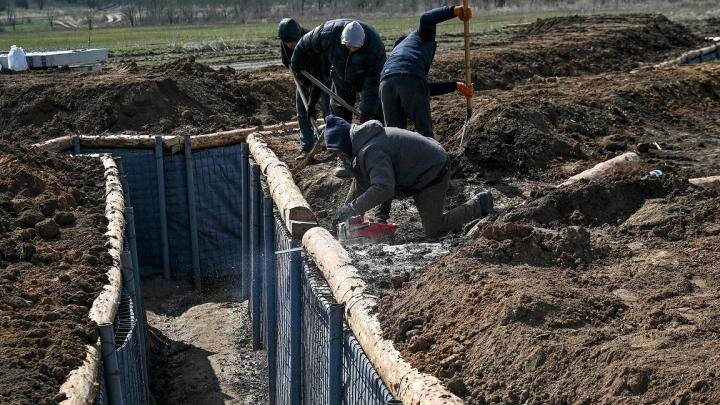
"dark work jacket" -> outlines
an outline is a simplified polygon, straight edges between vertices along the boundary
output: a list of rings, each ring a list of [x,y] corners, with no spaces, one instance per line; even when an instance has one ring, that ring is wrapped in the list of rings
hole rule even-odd
[[[329,82],[328,77],[329,79],[330,66],[328,60],[322,55],[316,55],[311,58],[312,62],[308,64],[306,70],[316,78],[326,84]],[[298,75],[298,79],[301,83],[304,89],[311,89],[310,100],[311,104],[315,102],[321,95],[321,90],[313,85],[308,79],[301,75]],[[282,40],[280,43],[281,61],[285,67],[290,67],[291,60],[294,50],[287,47]],[[309,31],[303,28],[303,35]]]
[[[306,34],[297,44],[291,60],[291,66],[293,70],[298,72],[309,67],[313,62],[314,57],[321,55],[327,57],[332,68],[332,80],[343,81],[356,92],[361,92],[361,99],[360,109],[361,115],[374,115],[380,106],[379,90],[380,73],[386,59],[384,45],[377,31],[366,23],[359,21],[365,32],[365,43],[359,50],[352,54],[346,46],[341,43],[341,34],[346,25],[353,21],[349,19],[338,19],[329,21]]]
[[[372,120],[360,125],[353,125],[350,132],[353,159],[352,166],[354,181],[346,201],[358,215],[393,198],[403,198],[419,192],[438,178],[447,164],[448,154],[437,141],[414,132],[398,128],[384,127],[378,120]]]
[[[421,15],[419,28],[410,34],[396,46],[390,54],[383,68],[381,76],[381,81],[393,75],[403,74],[414,76],[427,81],[427,75],[434,58],[437,46],[436,40],[436,24],[455,18],[453,11],[454,5],[431,10]],[[448,90],[455,91],[455,84],[453,81]],[[435,93],[431,88],[431,93]]]

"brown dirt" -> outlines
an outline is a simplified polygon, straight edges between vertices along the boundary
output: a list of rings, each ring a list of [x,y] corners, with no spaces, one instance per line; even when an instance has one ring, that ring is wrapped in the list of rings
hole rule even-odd
[[[274,80],[280,68],[267,68],[263,77],[226,69],[217,72],[190,59],[183,59],[151,69],[129,65],[98,73],[75,73],[58,71],[0,75],[0,139],[16,141],[36,141],[69,134],[97,134],[105,132],[176,133],[205,133],[226,129],[273,123],[290,120],[295,111],[291,82]]]
[[[675,57],[684,51],[702,46],[705,42],[685,27],[670,21],[662,15],[641,14],[637,15],[605,15],[562,17],[541,19],[529,26],[526,31],[509,40],[480,46],[472,60],[473,80],[476,90],[493,89],[508,89],[534,76],[548,77],[565,76],[574,76],[612,71],[626,71],[640,66],[644,63],[657,62]],[[464,57],[462,51],[452,51],[438,55],[431,70],[431,77],[439,79],[459,79],[464,77]]]
[[[436,124],[436,134],[453,154],[460,168],[467,173],[483,173],[488,177],[521,174],[532,178],[543,177],[557,181],[577,172],[574,162],[604,160],[622,151],[635,150],[637,144],[658,142],[662,150],[652,147],[643,154],[646,165],[690,177],[706,175],[716,164],[705,156],[715,156],[720,146],[716,138],[707,134],[720,134],[720,123],[716,118],[720,112],[720,63],[710,63],[698,66],[684,66],[676,68],[558,79],[539,79],[506,91],[483,92],[474,102],[474,112],[469,133],[465,138],[463,148],[459,150],[461,119],[465,107],[449,97],[435,100],[437,111],[444,111],[446,117],[456,117],[451,123],[440,122]]]
[[[45,153],[0,143],[0,365],[0,402],[16,404],[52,404],[64,399],[57,392],[70,371],[81,365],[86,355],[85,345],[97,342],[96,327],[88,318],[88,311],[106,281],[106,268],[112,261],[105,246],[104,185],[103,169],[99,159],[77,158]]]
[[[251,329],[247,300],[241,301],[237,295],[239,288],[238,280],[205,281],[202,295],[196,293],[189,282],[182,280],[164,280],[157,277],[143,282],[143,292],[147,318],[151,332],[151,354],[150,387],[155,401],[158,405],[183,403],[192,404],[236,404],[267,403],[267,364],[265,351],[253,351],[251,345]]]
[[[677,403],[717,403],[720,399],[720,386],[716,385],[715,365],[720,359],[720,303],[718,255],[720,198],[717,192],[702,192],[679,181],[634,178],[618,180],[651,193],[630,193],[627,206],[635,209],[634,215],[618,214],[620,224],[589,227],[559,223],[575,217],[582,223],[582,215],[559,213],[551,200],[567,199],[581,209],[590,199],[598,202],[592,213],[600,213],[604,196],[611,195],[619,202],[625,201],[625,194],[618,192],[617,179],[577,186],[569,191],[554,191],[536,201],[532,209],[518,208],[485,226],[482,236],[464,243],[459,250],[442,259],[382,302],[380,311],[385,328],[406,357],[421,370],[440,376],[452,391],[474,403],[538,403],[628,403],[670,401]],[[527,211],[559,221],[527,221]]]

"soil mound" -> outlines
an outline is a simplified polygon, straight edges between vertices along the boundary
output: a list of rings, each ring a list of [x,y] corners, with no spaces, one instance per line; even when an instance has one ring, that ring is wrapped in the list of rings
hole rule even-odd
[[[672,22],[662,15],[606,15],[561,17],[541,19],[529,26],[526,32],[506,42],[484,46],[473,59],[473,79],[476,89],[508,89],[534,76],[548,77],[593,74],[612,71],[626,71],[637,67],[644,63],[657,62],[674,57],[687,50],[701,46],[705,42],[682,25]],[[430,74],[439,78],[463,78],[462,53],[452,52],[438,56]]]
[[[106,132],[179,133],[205,133],[226,129],[288,121],[295,113],[292,83],[283,72],[268,70],[263,77],[255,77],[250,81],[231,70],[216,71],[191,59],[182,59],[171,63],[150,69],[127,66],[101,73],[37,72],[0,77],[0,139],[27,142],[32,142],[68,134],[97,134]]]
[[[420,370],[437,375],[450,389],[469,403],[556,403],[639,402],[712,403],[720,400],[720,390],[714,365],[718,360],[720,323],[717,317],[720,301],[714,287],[720,280],[719,256],[713,247],[720,241],[717,213],[720,209],[720,194],[690,188],[661,198],[650,198],[619,226],[593,228],[562,226],[559,231],[535,227],[532,223],[493,221],[485,228],[482,237],[470,241],[406,283],[396,293],[383,297],[379,310],[383,328],[406,358]],[[511,256],[502,261],[492,257],[488,246],[505,243],[527,250],[533,261]],[[678,209],[682,212],[682,238],[669,239],[662,227],[679,221]],[[572,265],[572,255],[551,257],[562,250],[584,260],[580,266]],[[529,250],[533,242],[541,247]],[[589,239],[591,249],[583,249]],[[603,255],[595,254],[600,245]]]
[[[598,226],[605,224],[617,225],[622,223],[643,206],[646,200],[665,197],[673,192],[682,193],[690,183],[666,177],[660,178],[634,176],[634,177],[604,179],[600,181],[576,184],[551,191],[545,195],[504,215],[503,220],[507,222],[528,222],[548,227],[557,228],[567,225]]]
[[[446,111],[445,117],[455,118],[447,122],[438,120],[435,133],[445,138],[441,141],[453,155],[456,162],[465,173],[494,172],[501,175],[520,174],[536,176],[537,170],[581,160],[605,160],[622,151],[635,150],[638,143],[652,145],[657,141],[660,148],[638,149],[649,162],[664,170],[670,170],[690,178],[712,173],[712,166],[703,165],[705,155],[715,144],[706,134],[713,133],[720,134],[720,127],[715,117],[720,111],[720,65],[711,63],[706,65],[678,67],[673,69],[640,71],[632,73],[571,78],[537,80],[509,91],[495,91],[476,101],[470,129],[459,150],[462,106],[452,100],[442,101],[436,108]],[[558,180],[578,172],[577,168],[568,166],[568,170],[544,171]],[[683,143],[689,143],[685,148],[675,146]]]
[[[88,320],[88,310],[106,282],[107,266],[113,263],[105,246],[104,188],[104,170],[98,159],[72,158],[14,146],[0,142],[0,365],[0,402],[50,404],[65,399],[57,393],[68,373],[80,365],[86,357],[85,345],[97,342],[96,326]]]

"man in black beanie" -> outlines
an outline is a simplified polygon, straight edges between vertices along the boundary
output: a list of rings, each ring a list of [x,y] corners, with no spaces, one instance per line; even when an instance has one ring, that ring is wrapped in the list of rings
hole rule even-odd
[[[419,212],[425,234],[432,237],[441,236],[461,227],[467,222],[488,215],[493,206],[493,198],[489,192],[482,192],[458,207],[443,213],[445,198],[449,183],[448,154],[436,140],[404,129],[383,126],[378,120],[372,120],[360,125],[352,125],[338,116],[331,115],[325,118],[326,128],[324,133],[327,149],[352,160],[353,182],[348,196],[335,221],[340,222],[361,214],[393,198],[404,198],[412,196]]]
[[[295,160],[303,160],[314,145],[315,139],[310,120],[316,118],[316,106],[318,99],[322,100],[321,105],[323,116],[329,113],[329,97],[303,76],[297,78],[300,86],[304,93],[309,104],[307,110],[298,90],[296,90],[296,108],[301,135],[300,146],[300,153]],[[279,23],[278,32],[282,62],[285,67],[289,67],[294,50],[298,42],[308,31],[292,18],[285,18]],[[308,66],[308,70],[313,76],[327,84],[329,75],[329,63],[326,57],[319,56]]]

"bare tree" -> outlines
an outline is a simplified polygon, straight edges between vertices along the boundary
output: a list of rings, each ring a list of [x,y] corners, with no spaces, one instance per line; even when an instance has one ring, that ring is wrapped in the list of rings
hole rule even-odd
[[[92,31],[93,27],[95,10],[91,8],[88,8],[83,14],[83,20],[88,29],[88,31]]]
[[[54,23],[56,16],[56,15],[54,11],[47,11],[46,14],[46,18],[49,24],[51,30],[54,30]]]
[[[15,8],[10,5],[6,8],[6,16],[7,24],[11,26],[14,33],[16,30],[16,26],[18,21],[17,19],[18,17]]]
[[[135,27],[137,18],[139,13],[138,14],[138,9],[136,5],[132,2],[128,2],[128,3],[122,6],[121,9],[122,15],[127,19],[131,26],[131,27]]]

